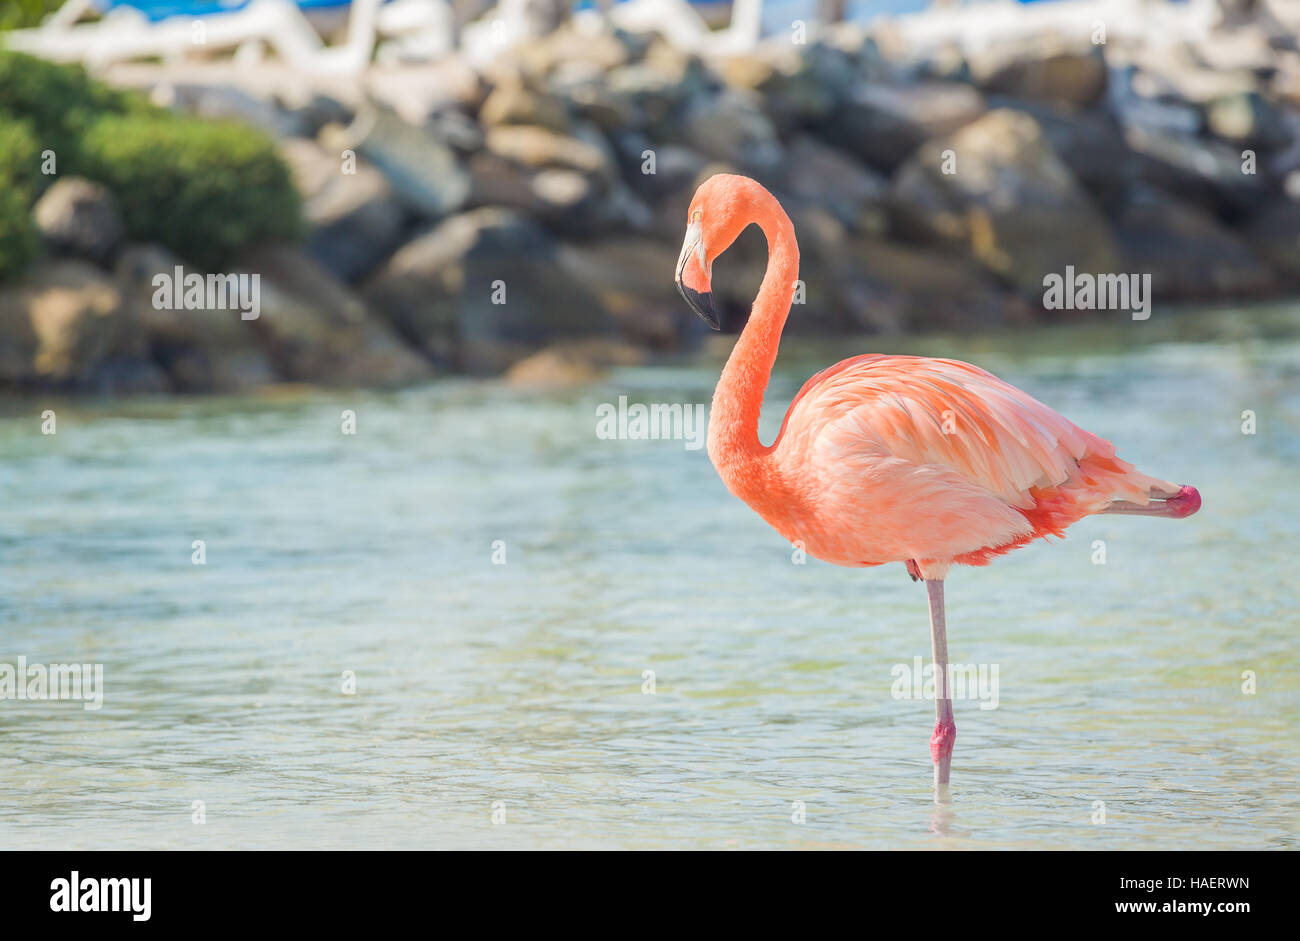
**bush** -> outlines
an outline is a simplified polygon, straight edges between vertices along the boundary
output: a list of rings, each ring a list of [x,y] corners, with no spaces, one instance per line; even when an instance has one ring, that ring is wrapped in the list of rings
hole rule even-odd
[[[137,238],[159,241],[186,259],[208,268],[218,267],[242,247],[262,241],[296,237],[300,231],[300,203],[288,169],[269,139],[242,125],[173,116],[129,115],[103,117],[89,129],[82,142],[85,175],[108,186],[117,198],[127,229]]]
[[[0,8],[0,29],[30,27],[38,26],[44,18],[62,5],[63,0],[7,0]]]
[[[0,281],[16,277],[29,265],[39,252],[39,238],[26,197],[20,193],[6,188],[0,183]]]
[[[0,50],[0,113],[8,113],[30,121],[42,149],[54,150],[60,174],[77,173],[81,137],[92,124],[106,113],[123,113],[155,110],[140,96],[110,88],[90,78],[81,66],[55,64],[25,54]]]
[[[187,260],[210,269],[220,266],[239,250],[258,241],[297,237],[301,227],[301,206],[287,166],[280,158],[272,141],[259,131],[244,125],[185,117],[153,106],[136,94],[112,89],[88,77],[80,66],[59,65],[18,53],[0,50],[0,190],[12,188],[32,201],[51,178],[40,175],[39,152],[53,150],[59,176],[83,176],[106,185],[118,200],[129,235],[136,239],[158,241]]]
[[[46,181],[40,171],[40,149],[30,122],[16,117],[0,109],[0,189],[13,191],[22,195],[29,205],[36,197]]]

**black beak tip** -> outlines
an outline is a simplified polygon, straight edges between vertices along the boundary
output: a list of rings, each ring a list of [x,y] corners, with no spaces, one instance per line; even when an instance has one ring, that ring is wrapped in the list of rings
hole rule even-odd
[[[720,331],[721,325],[714,306],[711,292],[697,292],[678,281],[677,285],[679,292],[694,312],[712,329]]]

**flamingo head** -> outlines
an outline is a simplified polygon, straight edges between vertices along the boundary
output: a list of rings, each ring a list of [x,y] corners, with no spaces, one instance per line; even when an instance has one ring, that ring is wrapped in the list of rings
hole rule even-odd
[[[755,190],[766,193],[757,183],[745,177],[727,174],[719,174],[709,178],[698,189],[688,209],[688,223],[683,247],[677,263],[675,280],[679,291],[693,311],[715,330],[721,330],[721,325],[713,300],[711,288],[711,269],[713,260],[725,251],[754,219],[752,202]]]

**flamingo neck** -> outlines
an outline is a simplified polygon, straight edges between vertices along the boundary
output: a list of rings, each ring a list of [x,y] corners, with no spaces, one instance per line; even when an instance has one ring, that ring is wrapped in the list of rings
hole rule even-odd
[[[776,201],[769,196],[771,202],[762,207],[755,221],[763,231],[768,244],[768,264],[747,324],[732,351],[715,390],[709,425],[708,452],[712,461],[726,477],[724,468],[762,456],[771,449],[761,444],[758,434],[759,419],[764,395],[777,354],[781,335],[793,299],[798,271],[798,248],[792,223]]]

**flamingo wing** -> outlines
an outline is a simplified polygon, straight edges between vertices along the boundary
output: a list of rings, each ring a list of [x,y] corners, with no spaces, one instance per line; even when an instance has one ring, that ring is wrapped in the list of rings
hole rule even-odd
[[[1137,472],[1132,466],[1116,458],[1113,444],[1079,427],[1028,394],[977,367],[955,360],[869,354],[844,361],[810,378],[791,405],[775,449],[789,431],[834,447],[835,452],[860,448],[919,467],[946,468],[982,492],[1021,512],[1039,532],[1059,532],[1064,526],[1118,498],[1146,504],[1152,490],[1176,492],[1175,486]]]

